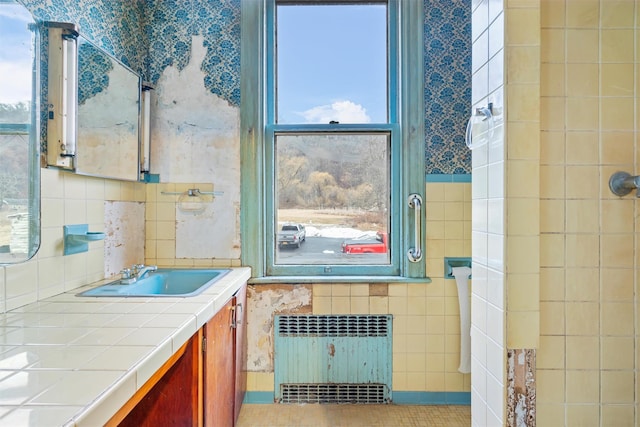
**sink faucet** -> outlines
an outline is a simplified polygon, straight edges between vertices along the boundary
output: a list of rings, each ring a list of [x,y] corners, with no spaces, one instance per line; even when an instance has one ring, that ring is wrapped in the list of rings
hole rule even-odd
[[[126,268],[121,271],[121,278],[120,282],[124,284],[132,284],[143,277],[148,271],[157,271],[157,266],[146,266],[143,264],[135,264],[130,268]]]

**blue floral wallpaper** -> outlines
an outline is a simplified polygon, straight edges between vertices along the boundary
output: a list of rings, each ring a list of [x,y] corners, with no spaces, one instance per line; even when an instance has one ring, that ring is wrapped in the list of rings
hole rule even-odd
[[[109,74],[113,69],[113,61],[92,45],[86,42],[79,44],[78,50],[78,104],[82,105],[89,99],[108,88],[109,84]]]
[[[148,18],[144,28],[145,33],[150,42],[147,62],[148,80],[155,84],[166,67],[174,66],[181,71],[189,62],[193,35],[203,36],[207,53],[201,67],[205,74],[204,85],[212,93],[228,101],[231,105],[239,106],[240,102],[240,0],[222,0],[210,1],[188,0],[147,0],[147,12]]]
[[[425,21],[425,44],[424,59],[425,81],[425,96],[426,174],[469,174],[471,170],[471,153],[464,141],[466,126],[471,110],[471,2],[467,0],[424,0]]]
[[[145,13],[145,5],[143,0],[98,1],[94,0],[17,0],[28,8],[38,21],[57,21],[74,23],[78,25],[83,36],[108,52],[138,73],[145,74],[143,69],[144,59],[147,55],[143,34],[142,24]]]
[[[118,0],[114,1],[78,0],[19,0],[40,20],[57,20],[77,23],[86,37],[112,54],[152,83],[156,83],[166,67],[173,66],[181,71],[190,61],[192,35],[202,36],[207,52],[201,68],[204,74],[204,85],[210,92],[239,107],[240,97],[240,0]],[[471,155],[464,142],[464,133],[471,106],[471,0],[424,0],[425,68],[425,100],[426,174],[469,174],[471,169]]]

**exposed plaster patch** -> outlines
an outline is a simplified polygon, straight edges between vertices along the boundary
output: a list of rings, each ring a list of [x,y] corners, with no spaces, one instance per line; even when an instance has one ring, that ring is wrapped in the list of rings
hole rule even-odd
[[[104,209],[105,217],[104,268],[105,277],[110,277],[120,272],[123,267],[144,262],[145,224],[145,203],[137,202],[105,201]]]
[[[273,372],[273,333],[274,315],[279,314],[310,314],[312,310],[312,285],[249,285],[248,294],[247,336],[249,349],[247,367],[249,371],[266,372]]]
[[[536,386],[535,381],[536,357],[536,353],[534,349],[509,349],[507,352],[507,424],[510,427],[535,427],[536,423]]]

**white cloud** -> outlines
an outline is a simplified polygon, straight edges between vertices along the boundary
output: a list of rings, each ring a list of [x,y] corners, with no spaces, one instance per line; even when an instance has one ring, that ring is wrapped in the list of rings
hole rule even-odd
[[[336,101],[329,105],[323,105],[315,107],[300,113],[308,123],[328,123],[331,121],[337,121],[340,123],[369,123],[371,120],[364,107],[351,101],[345,100],[343,101]]]
[[[31,64],[27,63],[8,62],[0,63],[0,103],[5,103],[30,102],[31,98],[32,82]]]

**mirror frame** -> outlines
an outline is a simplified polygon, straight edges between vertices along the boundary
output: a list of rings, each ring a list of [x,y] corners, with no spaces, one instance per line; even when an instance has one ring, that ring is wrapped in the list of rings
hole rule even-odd
[[[75,24],[49,21],[44,23],[48,30],[49,44],[49,74],[48,78],[49,96],[49,103],[47,138],[47,164],[51,166],[71,171],[81,175],[129,181],[139,181],[141,176],[140,159],[143,130],[142,109],[142,77],[109,53],[82,35]],[[118,120],[112,127],[125,125],[134,126],[131,135],[121,132],[129,142],[123,150],[117,146],[111,148],[113,139],[99,136],[106,131],[101,127],[93,127],[93,146],[107,149],[101,153],[85,155],[89,148],[88,138],[83,138],[82,132],[84,121],[80,110],[83,103],[81,99],[80,50],[84,43],[113,63],[111,70],[121,70],[136,79],[135,89],[130,85],[136,101],[135,119],[131,114],[131,120]],[[96,104],[92,108],[98,111],[116,111],[131,110],[130,105],[126,103],[127,97],[113,96],[104,105]],[[126,170],[110,169],[104,165],[120,164],[123,159],[129,162]],[[112,73],[108,72],[103,76],[93,77],[95,81],[102,82],[107,81]],[[100,167],[94,167],[87,158],[104,160]],[[112,151],[116,153],[115,159],[105,160],[104,153]],[[106,96],[106,90],[97,90],[94,96]],[[122,100],[123,104],[120,106],[112,100]]]

